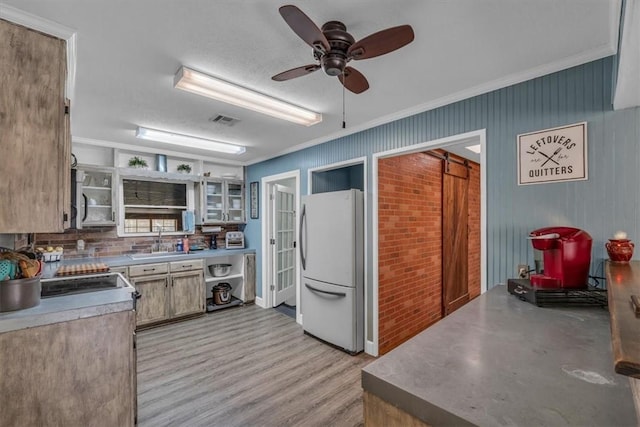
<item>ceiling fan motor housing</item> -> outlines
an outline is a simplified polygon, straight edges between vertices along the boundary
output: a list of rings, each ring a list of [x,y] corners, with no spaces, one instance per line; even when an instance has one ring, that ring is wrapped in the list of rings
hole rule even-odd
[[[356,40],[346,31],[346,27],[342,22],[336,21],[329,21],[322,26],[321,30],[329,43],[330,47],[330,51],[321,56],[320,60],[322,68],[327,75],[332,76],[337,76],[342,74],[348,61],[347,54],[348,49]]]

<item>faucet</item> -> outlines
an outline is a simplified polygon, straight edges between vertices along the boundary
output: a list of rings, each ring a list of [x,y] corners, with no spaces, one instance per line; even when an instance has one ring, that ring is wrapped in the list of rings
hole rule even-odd
[[[156,252],[160,252],[162,248],[162,232],[163,228],[161,224],[155,223],[155,225],[158,229],[158,235],[156,247]]]

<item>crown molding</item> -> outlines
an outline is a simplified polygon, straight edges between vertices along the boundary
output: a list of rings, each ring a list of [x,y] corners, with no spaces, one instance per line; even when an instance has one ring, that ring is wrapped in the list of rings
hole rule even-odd
[[[73,100],[75,87],[76,75],[77,45],[76,46],[77,31],[58,23],[35,15],[5,4],[0,3],[0,18],[14,23],[55,37],[66,41],[67,76],[65,90],[67,99]]]
[[[137,152],[149,154],[162,154],[174,157],[199,159],[207,162],[232,166],[245,166],[244,162],[233,160],[223,159],[215,157],[198,154],[192,154],[184,152],[154,148],[115,142],[89,138],[72,136],[72,144],[80,144],[99,147],[109,148],[132,152]]]

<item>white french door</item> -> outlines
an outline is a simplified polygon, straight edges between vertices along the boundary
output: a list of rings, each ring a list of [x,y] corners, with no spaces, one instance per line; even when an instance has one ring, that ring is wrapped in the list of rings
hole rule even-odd
[[[295,261],[296,252],[295,231],[296,225],[295,194],[293,189],[277,184],[273,185],[272,226],[273,233],[271,243],[274,263],[272,281],[274,288],[274,307],[295,297],[296,273]]]

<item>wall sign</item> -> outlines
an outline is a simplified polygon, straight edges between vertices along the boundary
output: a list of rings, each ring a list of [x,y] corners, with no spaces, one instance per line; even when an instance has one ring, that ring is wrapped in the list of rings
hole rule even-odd
[[[259,182],[255,181],[250,183],[250,219],[258,219],[259,217],[258,208],[259,210],[259,193],[258,195],[259,190],[258,188]]]
[[[554,182],[561,182],[587,179],[587,122],[575,124],[518,135],[517,149],[518,153],[518,185],[523,185]]]

